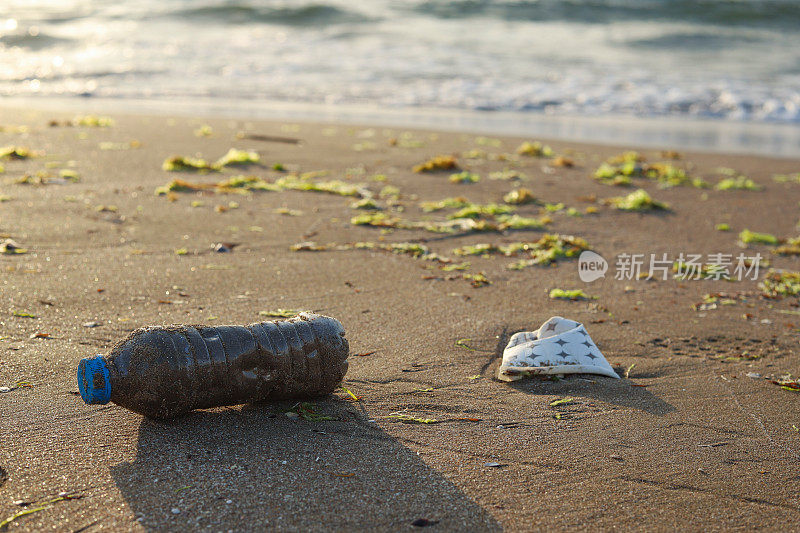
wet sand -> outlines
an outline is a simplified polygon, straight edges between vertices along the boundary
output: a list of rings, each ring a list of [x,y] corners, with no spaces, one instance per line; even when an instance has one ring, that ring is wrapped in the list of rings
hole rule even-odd
[[[691,529],[779,529],[796,522],[800,509],[796,472],[800,454],[798,395],[762,378],[799,373],[797,298],[772,300],[761,297],[757,281],[614,280],[613,258],[619,253],[762,253],[774,267],[800,271],[800,258],[772,255],[768,246],[739,247],[737,235],[745,228],[786,238],[798,236],[800,183],[776,183],[772,175],[800,172],[800,160],[684,152],[674,163],[715,184],[718,166],[733,168],[763,187],[761,191],[698,189],[687,185],[663,190],[647,178],[633,181],[673,209],[662,213],[621,212],[592,200],[628,194],[636,189],[602,185],[589,177],[604,159],[636,146],[612,147],[552,142],[547,145],[576,162],[573,168],[552,168],[547,159],[513,155],[523,139],[343,126],[117,115],[109,128],[47,126],[73,116],[8,108],[0,110],[0,146],[19,145],[41,153],[33,159],[2,161],[0,232],[28,250],[26,254],[1,255],[3,298],[0,313],[0,385],[14,389],[0,394],[0,501],[0,521],[24,509],[46,508],[14,520],[8,531],[141,530],[404,530],[422,518],[439,530]],[[353,403],[343,391],[316,406],[337,421],[313,422],[285,416],[292,403],[212,409],[169,422],[154,422],[115,406],[86,406],[77,395],[75,370],[81,357],[101,353],[138,326],[168,323],[245,324],[265,319],[258,312],[280,309],[312,310],[338,318],[346,327],[352,354],[345,386],[362,399]],[[352,226],[354,198],[303,191],[257,192],[247,195],[186,192],[156,197],[154,190],[176,178],[209,184],[242,172],[272,181],[292,172],[324,171],[329,179],[365,184],[375,195],[387,184],[399,188],[399,199],[386,213],[409,221],[443,220],[453,210],[424,214],[418,203],[462,195],[477,203],[499,202],[513,188],[524,187],[546,202],[598,212],[578,217],[555,211],[545,232],[580,236],[612,263],[606,278],[584,285],[574,259],[515,271],[506,256],[456,258],[452,249],[470,244],[536,241],[543,230],[446,235],[422,230]],[[585,376],[503,383],[495,379],[503,346],[513,332],[535,328],[555,314],[583,322],[606,357],[627,379]],[[483,272],[491,284],[476,289],[458,271],[444,272],[437,263],[379,250],[293,252],[289,247],[304,240],[324,244],[413,242],[469,265],[468,274]],[[232,147],[258,151],[262,164],[207,174],[165,172],[161,163],[171,155],[219,157]],[[460,166],[482,176],[478,184],[452,184],[446,173],[418,174],[411,167],[437,154],[455,154]],[[62,168],[76,171],[81,181],[40,185],[13,183],[23,175],[45,171],[56,177]],[[707,293],[736,293],[737,303],[699,311],[692,309]],[[549,299],[550,288],[580,288],[597,299],[573,302]],[[521,183],[488,179],[489,173],[514,168],[529,178]],[[434,424],[403,424],[388,416],[398,412],[439,421]],[[542,216],[540,205],[519,206],[521,216]],[[231,253],[214,253],[215,243],[236,243]],[[664,161],[662,153],[640,150],[649,161]],[[212,135],[198,138],[194,130],[210,124]],[[553,408],[549,403],[564,397],[574,401]]]

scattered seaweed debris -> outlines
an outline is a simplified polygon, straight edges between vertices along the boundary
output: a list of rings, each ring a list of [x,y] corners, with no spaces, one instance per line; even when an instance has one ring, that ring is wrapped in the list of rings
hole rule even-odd
[[[475,183],[480,181],[480,175],[472,172],[466,171],[461,171],[463,172],[452,174],[449,178],[450,183],[462,184],[468,184]]]
[[[776,174],[771,177],[777,183],[800,183],[800,172],[792,174]]]
[[[474,274],[466,273],[462,274],[463,279],[468,280],[473,288],[478,288],[486,286],[493,284],[486,276],[483,272],[479,272]]]
[[[585,294],[582,289],[567,289],[553,288],[549,293],[549,299],[565,299],[575,301],[580,300],[584,300],[593,299],[596,297],[591,297]]]
[[[432,418],[425,418],[417,417],[410,415],[406,413],[396,412],[383,417],[399,422],[409,424],[435,424],[439,422],[439,420]]]
[[[772,253],[779,255],[800,255],[800,236],[794,238],[790,238],[783,244],[774,249]]]
[[[508,204],[519,205],[523,205],[535,203],[539,203],[539,201],[528,188],[519,188],[511,191],[503,196],[503,201]]]
[[[455,219],[470,218],[474,219],[486,217],[494,217],[498,215],[510,214],[514,211],[514,207],[506,205],[493,203],[485,204],[476,204],[470,203],[449,216],[448,219]]]
[[[293,413],[298,417],[304,420],[313,422],[332,421],[338,420],[337,418],[319,414],[316,409],[316,405],[310,402],[301,402],[294,405],[286,414]]]
[[[204,124],[197,128],[193,132],[196,137],[210,137],[213,133],[213,129],[209,124]]]
[[[563,156],[559,156],[554,158],[550,161],[550,166],[560,168],[571,168],[575,166],[575,162],[571,159],[567,157]]]
[[[715,225],[715,229],[718,231],[721,231],[726,232],[731,230],[730,225],[726,223],[720,223]]]
[[[454,249],[452,253],[459,256],[482,256],[486,257],[493,255],[516,256],[522,254],[527,254],[531,257],[509,265],[508,269],[517,270],[534,265],[548,265],[562,258],[570,258],[576,256],[582,251],[588,249],[588,243],[582,238],[567,235],[551,234],[546,234],[536,241],[511,243],[507,245],[499,245],[484,243],[464,246]]]
[[[459,168],[455,157],[451,155],[438,155],[428,160],[413,167],[413,172],[418,173],[438,172],[441,171],[454,170]]]
[[[295,252],[304,251],[312,251],[316,252],[323,251],[371,250],[384,251],[401,255],[408,255],[414,258],[437,261],[443,264],[450,263],[450,259],[442,257],[437,254],[430,251],[428,247],[418,243],[404,242],[394,243],[358,242],[340,245],[336,244],[321,245],[311,241],[291,245],[290,249]]]
[[[782,389],[795,392],[800,392],[800,379],[792,378],[791,375],[787,375],[781,377],[777,379],[768,380],[772,383],[781,387]]]
[[[370,210],[374,211],[382,209],[372,198],[364,198],[350,204],[350,209],[366,210]]]
[[[449,197],[442,200],[433,202],[434,201],[422,202],[419,207],[425,212],[431,212],[453,208],[462,208],[472,204],[469,200],[463,197]]]
[[[241,150],[234,148],[230,148],[228,152],[216,161],[214,165],[216,168],[220,168],[228,166],[247,165],[260,163],[261,159],[258,153],[254,151]]]
[[[532,157],[553,157],[553,151],[549,146],[545,145],[538,141],[524,141],[516,150],[516,154]]]
[[[717,309],[720,306],[724,306],[735,305],[740,302],[747,302],[747,293],[736,293],[718,292],[716,293],[708,293],[703,296],[703,301],[692,305],[692,309],[696,311],[705,311]]]
[[[318,192],[348,196],[368,197],[372,195],[363,185],[350,183],[338,180],[315,182],[306,177],[294,175],[283,176],[274,182],[269,182],[259,177],[238,175],[215,183],[197,183],[180,179],[176,179],[163,186],[156,188],[155,195],[166,195],[172,192],[188,192],[207,191],[219,193],[233,193],[246,194],[250,191],[273,191],[292,190]]]
[[[537,241],[526,245],[518,252],[526,252],[530,255],[530,259],[525,259],[506,265],[509,270],[520,270],[530,266],[539,265],[545,266],[554,263],[559,259],[564,258],[571,258],[577,256],[581,252],[588,249],[588,243],[582,238],[567,235],[551,234],[546,234]]]
[[[252,151],[248,151],[231,148],[229,151],[215,162],[210,164],[206,159],[180,156],[173,156],[166,159],[161,166],[163,170],[171,172],[200,172],[219,171],[225,167],[255,164],[260,163],[260,157],[257,152]]]
[[[286,318],[293,317],[297,315],[302,311],[299,310],[278,308],[274,310],[269,311],[263,310],[258,312],[259,316],[270,317],[282,318]]]
[[[724,178],[715,185],[715,190],[723,191],[732,190],[741,190],[758,191],[762,189],[762,187],[758,185],[751,179],[743,175],[738,175],[740,176]]]
[[[16,146],[6,146],[1,148],[0,149],[0,159],[19,160],[24,160],[35,156],[35,154],[26,147]]]
[[[173,156],[166,159],[162,165],[162,170],[170,172],[185,172],[208,171],[213,171],[217,170],[214,166],[204,159],[180,156]]]
[[[685,170],[668,163],[646,163],[645,158],[637,152],[629,151],[608,159],[595,170],[593,177],[598,181],[605,184],[619,186],[628,186],[632,184],[632,178],[647,178],[658,182],[662,188],[689,185],[698,188],[705,188],[710,187],[705,180],[690,177]]]
[[[279,189],[327,193],[343,196],[361,197],[364,198],[371,197],[372,194],[363,184],[351,183],[340,180],[318,181],[312,181],[313,174],[296,175],[293,174],[279,178],[274,183]]]
[[[519,171],[511,169],[504,169],[506,170],[492,172],[488,175],[490,180],[517,181],[527,180],[527,176],[523,173]]]
[[[37,503],[34,507],[30,507],[13,514],[0,522],[0,530],[6,530],[12,523],[25,516],[51,508],[56,503],[69,500],[82,498],[83,494],[68,493],[64,492],[59,494],[59,496],[46,501]]]
[[[755,244],[778,245],[780,240],[773,235],[766,233],[753,232],[748,229],[744,229],[739,235],[739,240],[744,244]]]
[[[769,298],[776,298],[796,296],[800,296],[800,272],[794,271],[777,271],[771,268],[760,285],[763,295]]]
[[[373,211],[371,212],[363,213],[352,217],[350,221],[352,225],[362,226],[385,227],[390,227],[394,228],[401,227],[401,221],[397,218],[378,211]]]
[[[78,127],[88,127],[105,128],[113,126],[115,122],[111,117],[94,115],[80,115],[73,118],[70,125]]]
[[[605,199],[601,202],[616,209],[626,211],[642,211],[669,210],[668,204],[654,200],[644,189],[639,189],[623,197],[613,197]]]

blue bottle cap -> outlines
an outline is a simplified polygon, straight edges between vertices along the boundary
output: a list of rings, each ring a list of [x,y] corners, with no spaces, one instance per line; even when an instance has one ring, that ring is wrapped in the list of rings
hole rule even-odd
[[[86,404],[105,404],[109,402],[111,397],[111,391],[110,374],[103,357],[99,355],[94,357],[82,359],[79,364],[77,374],[78,383],[80,394]]]

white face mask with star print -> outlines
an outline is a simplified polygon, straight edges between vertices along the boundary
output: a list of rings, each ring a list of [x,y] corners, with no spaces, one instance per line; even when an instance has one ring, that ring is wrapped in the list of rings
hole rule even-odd
[[[530,375],[550,375],[575,373],[596,374],[618,379],[619,377],[592,340],[581,323],[556,316],[549,319],[537,330],[532,332],[519,332],[512,336],[504,351],[498,377],[502,381],[514,381]]]

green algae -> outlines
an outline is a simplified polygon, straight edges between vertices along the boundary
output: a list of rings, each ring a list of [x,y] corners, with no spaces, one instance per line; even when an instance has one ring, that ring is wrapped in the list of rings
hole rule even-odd
[[[531,157],[553,157],[553,150],[548,146],[536,141],[530,142],[525,140],[516,150],[516,154]]]
[[[758,191],[762,189],[762,187],[756,184],[753,180],[742,175],[735,177],[731,177],[723,179],[714,186],[715,190],[723,191],[732,190],[739,190]]]
[[[800,296],[800,272],[792,271],[778,271],[770,269],[766,275],[760,286],[764,295],[772,298]]]
[[[567,289],[553,288],[549,293],[549,299],[557,299],[580,300],[595,299],[587,295],[583,290],[579,289],[573,289],[571,290]]]
[[[748,229],[744,229],[739,235],[739,239],[742,243],[747,244],[755,243],[756,244],[777,245],[779,244],[779,240],[773,235],[766,233],[753,232]]]
[[[481,180],[478,174],[467,171],[462,171],[462,172],[450,175],[449,180],[451,183],[462,184],[468,184],[475,183]]]
[[[616,209],[626,211],[644,211],[669,210],[668,204],[654,200],[644,189],[639,189],[623,197],[614,197],[606,199],[602,202]]]
[[[528,188],[519,188],[511,191],[503,196],[503,201],[508,204],[517,205],[523,205],[535,203],[538,203],[539,201]]]
[[[444,171],[457,169],[458,165],[456,159],[451,155],[438,155],[428,160],[413,167],[413,172],[418,173],[423,173]]]
[[[472,204],[470,201],[463,197],[449,197],[442,200],[433,202],[433,201],[423,202],[419,205],[424,212],[431,212],[454,208],[462,208]]]

